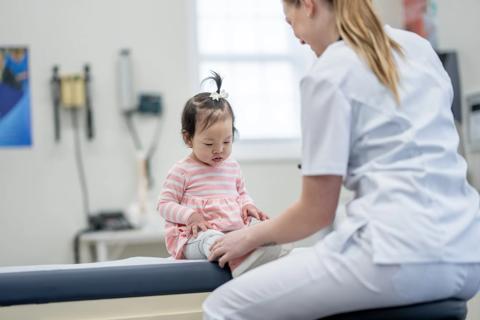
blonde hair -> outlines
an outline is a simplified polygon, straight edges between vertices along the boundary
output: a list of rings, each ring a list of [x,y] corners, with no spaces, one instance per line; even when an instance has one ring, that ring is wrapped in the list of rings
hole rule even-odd
[[[389,37],[385,32],[378,16],[374,10],[372,0],[324,0],[332,6],[336,20],[336,26],[340,36],[353,50],[363,58],[380,82],[388,88],[392,93],[397,103],[400,102],[399,87],[399,75],[393,54],[393,50],[402,55],[403,53],[401,46]],[[287,3],[299,6],[302,0],[283,0]]]

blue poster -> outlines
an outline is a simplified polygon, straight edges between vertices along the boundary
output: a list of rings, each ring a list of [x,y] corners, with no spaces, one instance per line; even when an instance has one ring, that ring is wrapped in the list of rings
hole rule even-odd
[[[0,147],[27,147],[32,145],[31,122],[29,75],[28,67],[29,65],[28,49],[24,47],[0,47]]]

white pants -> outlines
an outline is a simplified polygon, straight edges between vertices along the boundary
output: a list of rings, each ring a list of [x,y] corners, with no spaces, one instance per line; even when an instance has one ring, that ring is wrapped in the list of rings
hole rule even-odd
[[[480,286],[480,264],[424,263],[420,264],[382,265],[373,263],[371,243],[362,232],[358,232],[340,248],[329,246],[328,241],[323,241],[310,248],[299,251],[246,273],[216,289],[203,304],[204,319],[313,319],[350,311],[403,305],[443,299],[452,297],[467,300],[477,293]]]
[[[185,259],[193,260],[198,259],[203,260],[207,259],[210,254],[210,248],[217,239],[223,237],[224,233],[213,229],[209,229],[198,233],[196,238],[190,238],[185,246],[184,253]]]

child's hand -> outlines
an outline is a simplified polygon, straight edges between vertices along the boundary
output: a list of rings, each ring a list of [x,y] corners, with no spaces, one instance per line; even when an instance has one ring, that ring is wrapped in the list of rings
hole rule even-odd
[[[211,224],[204,218],[202,214],[195,212],[189,218],[187,222],[187,228],[188,232],[192,234],[193,238],[196,238],[199,231],[205,231],[212,228]]]
[[[250,216],[260,221],[268,220],[268,216],[260,210],[253,205],[251,204],[246,204],[242,209],[242,218],[244,222],[247,222],[247,218]]]

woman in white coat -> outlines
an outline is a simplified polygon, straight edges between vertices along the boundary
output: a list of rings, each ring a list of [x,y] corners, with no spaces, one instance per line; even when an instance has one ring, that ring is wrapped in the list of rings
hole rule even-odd
[[[479,195],[466,181],[466,162],[457,152],[458,137],[450,107],[453,95],[451,82],[430,44],[415,34],[382,25],[373,9],[371,0],[283,0],[286,19],[301,42],[309,45],[318,57],[311,69],[301,82],[302,114],[302,163],[303,183],[301,197],[278,217],[251,227],[229,233],[212,247],[211,260],[218,260],[221,265],[260,246],[286,243],[302,239],[331,224],[334,217],[342,184],[355,193],[355,197],[347,206],[347,220],[312,248],[287,256],[253,270],[215,290],[203,304],[205,319],[312,319],[355,310],[410,304],[453,297],[467,300],[478,292],[480,285],[480,224]]]

